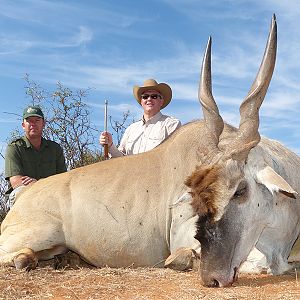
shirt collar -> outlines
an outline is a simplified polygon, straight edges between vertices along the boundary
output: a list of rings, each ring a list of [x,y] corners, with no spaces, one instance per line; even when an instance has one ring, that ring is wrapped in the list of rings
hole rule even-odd
[[[29,140],[26,136],[23,136],[22,138],[26,145],[26,149],[27,148],[33,147],[32,146]],[[48,141],[42,137],[41,146],[40,148],[47,147],[48,147]]]
[[[142,120],[143,124],[150,123],[155,123],[163,116],[161,112],[160,111],[152,117],[147,121],[145,121],[144,116],[143,116],[141,120]]]
[[[30,148],[31,146],[31,144],[26,136],[23,136],[22,139],[25,143],[26,144],[26,148]]]

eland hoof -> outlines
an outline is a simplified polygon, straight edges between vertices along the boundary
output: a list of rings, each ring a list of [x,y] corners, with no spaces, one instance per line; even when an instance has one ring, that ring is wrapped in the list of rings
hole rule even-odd
[[[35,269],[38,263],[38,260],[33,250],[29,249],[22,250],[22,252],[16,255],[13,259],[14,264],[17,270],[25,269],[27,271],[31,271],[29,270]]]

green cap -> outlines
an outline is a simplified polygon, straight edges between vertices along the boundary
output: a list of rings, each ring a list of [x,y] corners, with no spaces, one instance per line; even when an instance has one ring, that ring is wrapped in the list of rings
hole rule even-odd
[[[40,107],[38,106],[28,106],[28,107],[24,109],[23,115],[23,119],[25,119],[29,117],[34,116],[39,117],[44,119],[44,115]]]

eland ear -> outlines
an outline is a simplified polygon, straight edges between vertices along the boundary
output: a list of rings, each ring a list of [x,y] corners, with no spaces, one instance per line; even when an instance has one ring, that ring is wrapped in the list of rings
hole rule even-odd
[[[278,174],[269,166],[266,166],[265,168],[261,170],[256,174],[257,182],[262,184],[265,185],[272,194],[275,192],[279,192],[291,198],[296,198],[296,196],[297,192]]]

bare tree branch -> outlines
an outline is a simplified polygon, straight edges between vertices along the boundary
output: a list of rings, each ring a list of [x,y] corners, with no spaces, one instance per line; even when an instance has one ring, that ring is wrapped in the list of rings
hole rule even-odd
[[[109,117],[109,121],[112,129],[116,132],[117,136],[117,146],[121,145],[120,144],[121,139],[128,125],[127,126],[129,116],[131,115],[129,110],[125,112],[123,112],[123,119],[122,117],[121,121],[115,120],[114,121],[110,115]],[[133,119],[131,123],[135,121]]]
[[[45,90],[38,84],[30,79],[28,74],[24,75],[25,85],[25,93],[30,99],[29,105],[39,105],[42,109],[45,115],[46,122],[43,135],[45,138],[53,140],[60,144],[64,151],[66,160],[67,168],[71,169],[93,163],[103,160],[102,148],[95,141],[95,135],[98,131],[91,121],[90,114],[90,109],[84,101],[88,94],[89,89],[74,91],[64,86],[58,82],[54,91],[49,91]],[[129,111],[123,113],[123,117],[121,121],[114,121],[110,116],[110,122],[113,129],[117,134],[117,143],[119,144],[122,136],[126,128],[126,124],[130,115]],[[0,174],[0,223],[2,218],[6,213],[6,201],[4,195],[8,187],[4,174]],[[12,132],[8,142],[18,138],[24,134],[19,128]],[[13,113],[7,112],[5,113],[15,115],[21,118],[23,116]],[[1,150],[0,155],[4,157]]]

